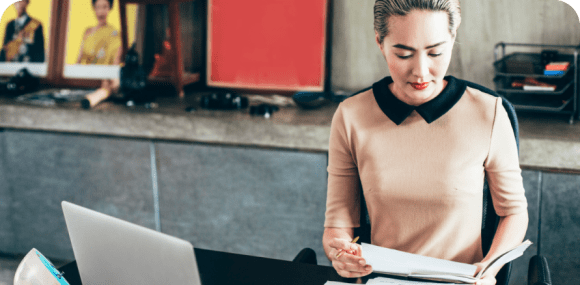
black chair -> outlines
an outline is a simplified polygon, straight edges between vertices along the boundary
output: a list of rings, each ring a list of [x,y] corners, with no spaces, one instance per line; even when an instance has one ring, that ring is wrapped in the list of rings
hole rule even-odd
[[[482,225],[481,233],[482,237],[482,248],[484,256],[488,253],[500,219],[495,210],[487,181],[484,181],[483,202]],[[530,259],[528,275],[528,284],[533,285],[552,285],[551,281],[549,269],[546,258],[542,256],[537,255]],[[371,226],[362,187],[360,187],[361,206],[360,227],[354,229],[354,236],[359,236],[359,242],[363,242],[370,243]],[[502,97],[502,104],[506,111],[510,120],[515,137],[517,146],[519,152],[519,128],[515,109],[511,103]],[[301,251],[293,261],[296,262],[303,262],[317,265],[314,250],[306,248]],[[512,264],[511,262],[504,265],[496,276],[497,285],[508,285]],[[480,89],[490,94],[499,95],[493,91],[481,86],[468,82],[468,86]]]

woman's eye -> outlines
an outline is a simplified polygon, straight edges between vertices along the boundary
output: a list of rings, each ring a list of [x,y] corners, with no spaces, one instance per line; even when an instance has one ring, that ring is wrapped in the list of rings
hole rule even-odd
[[[433,57],[437,57],[443,54],[441,53],[437,53],[439,54],[429,54],[429,56]]]
[[[407,59],[411,57],[412,55],[403,56],[399,55],[396,56],[402,59]]]

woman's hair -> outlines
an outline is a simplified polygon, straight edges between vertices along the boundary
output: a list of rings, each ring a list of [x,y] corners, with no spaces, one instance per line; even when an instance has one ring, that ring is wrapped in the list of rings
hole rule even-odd
[[[395,15],[404,16],[414,10],[442,11],[448,13],[449,25],[449,30],[452,35],[455,36],[455,32],[461,21],[460,8],[459,0],[376,0],[374,7],[374,30],[378,33],[381,44],[389,32],[388,25],[388,21],[389,17]]]
[[[112,9],[114,0],[108,0],[109,4],[110,4],[110,8]],[[92,5],[94,6],[97,0],[92,0]]]

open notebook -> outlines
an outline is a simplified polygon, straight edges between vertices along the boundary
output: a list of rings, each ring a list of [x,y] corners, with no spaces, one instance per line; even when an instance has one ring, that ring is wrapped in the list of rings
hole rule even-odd
[[[497,257],[488,266],[484,268],[474,277],[477,267],[474,265],[456,262],[413,254],[364,243],[362,243],[362,256],[368,264],[372,266],[374,272],[415,278],[447,282],[464,283],[475,283],[488,269],[501,266],[521,256],[526,249],[532,244],[528,239],[521,244]]]

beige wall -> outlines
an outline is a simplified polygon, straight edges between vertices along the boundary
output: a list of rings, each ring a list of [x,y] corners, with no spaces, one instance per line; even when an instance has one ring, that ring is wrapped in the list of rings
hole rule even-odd
[[[463,19],[458,31],[457,41],[448,74],[478,83],[493,89],[493,50],[497,42],[575,45],[580,44],[580,23],[577,15],[571,7],[557,0],[461,0]],[[373,0],[333,0],[334,8],[333,23],[332,70],[331,78],[333,90],[355,91],[367,87],[389,73],[386,63],[374,41],[373,18]]]

